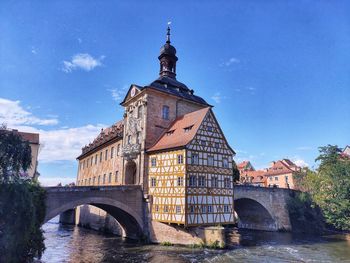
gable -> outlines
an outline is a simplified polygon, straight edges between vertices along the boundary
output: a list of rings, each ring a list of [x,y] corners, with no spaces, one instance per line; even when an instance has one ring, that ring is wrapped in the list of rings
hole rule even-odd
[[[215,144],[219,144],[220,148],[218,149],[218,153],[235,155],[235,152],[229,145],[212,111],[213,110],[209,110],[202,122],[195,136],[188,146],[188,150],[189,149],[200,151],[210,151],[215,148]],[[206,144],[201,142],[206,141]]]
[[[120,104],[121,105],[122,105],[126,102],[135,97],[142,91],[142,87],[138,86],[134,84],[132,84],[129,88],[126,94],[126,95],[123,100]]]

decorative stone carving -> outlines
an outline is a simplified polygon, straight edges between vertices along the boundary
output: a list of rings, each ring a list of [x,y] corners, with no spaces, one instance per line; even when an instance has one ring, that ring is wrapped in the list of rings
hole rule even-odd
[[[139,144],[126,144],[122,149],[122,156],[128,160],[135,159],[140,152],[141,148],[141,145]]]

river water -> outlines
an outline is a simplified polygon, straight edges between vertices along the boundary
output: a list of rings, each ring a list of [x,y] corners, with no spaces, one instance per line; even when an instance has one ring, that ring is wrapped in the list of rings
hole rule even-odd
[[[44,225],[46,250],[40,262],[47,263],[77,262],[81,263],[98,262],[150,262],[154,263],[205,262],[276,262],[350,262],[350,236],[343,235],[323,237],[295,236],[289,233],[283,233],[241,230],[235,229],[230,230],[228,240],[228,248],[224,250],[194,249],[186,247],[151,245],[143,245],[136,242],[128,241],[116,236],[101,234],[94,231],[73,226],[59,225],[57,218]]]

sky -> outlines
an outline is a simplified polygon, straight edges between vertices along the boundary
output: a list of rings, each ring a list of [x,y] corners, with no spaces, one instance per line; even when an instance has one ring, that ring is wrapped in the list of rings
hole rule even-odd
[[[123,110],[119,104],[131,84],[147,85],[158,77],[159,65],[158,57],[160,48],[165,42],[167,21],[171,21],[171,41],[178,51],[177,78],[210,103],[230,145],[236,151],[235,162],[250,160],[256,169],[267,167],[271,161],[289,157],[298,164],[316,168],[315,159],[318,155],[318,147],[333,143],[343,148],[350,143],[350,15],[350,1],[131,1],[11,1],[1,0],[0,7],[0,123],[6,123],[8,127],[31,132],[39,132],[41,145],[39,161],[40,182],[44,185],[74,182],[77,172],[76,157],[80,154],[82,146],[92,141],[102,128],[109,126],[122,118]]]

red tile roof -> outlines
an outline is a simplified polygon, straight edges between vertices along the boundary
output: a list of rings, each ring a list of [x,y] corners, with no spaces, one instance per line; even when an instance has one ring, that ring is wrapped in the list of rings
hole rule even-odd
[[[90,143],[82,148],[82,154],[76,158],[79,159],[84,156],[88,153],[93,151],[98,147],[101,145],[106,143],[114,139],[121,139],[123,138],[123,134],[124,122],[122,119],[111,126],[101,130],[100,134],[94,139],[92,143]]]
[[[208,107],[189,113],[177,118],[164,133],[156,143],[152,147],[148,149],[149,152],[154,151],[172,148],[175,148],[187,145],[193,139],[197,132],[197,131],[205,117],[209,111],[211,107]],[[188,128],[191,127],[186,133],[184,128]]]
[[[279,160],[273,163],[273,164],[267,171],[266,176],[276,175],[283,174],[292,173],[299,170],[300,168],[291,161],[288,159],[282,159],[284,160]]]
[[[244,161],[242,162],[237,165],[238,170],[239,169],[243,169],[248,165],[249,161]]]

